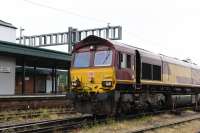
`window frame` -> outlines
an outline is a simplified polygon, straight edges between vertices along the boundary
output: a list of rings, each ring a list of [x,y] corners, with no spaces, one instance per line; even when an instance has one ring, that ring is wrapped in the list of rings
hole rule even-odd
[[[113,62],[113,54],[114,54],[113,50],[97,50],[99,51],[94,51],[93,54],[93,59],[92,63],[93,61],[92,66],[95,67],[105,67],[112,66]],[[111,55],[111,61],[109,65],[95,65],[95,60],[96,52],[103,52],[101,51],[106,51],[106,52],[110,51],[111,53],[110,57]]]
[[[124,52],[119,51],[117,52],[118,54],[118,69],[131,69],[132,66],[134,61],[132,61],[132,54]],[[122,63],[124,63],[124,59],[126,60],[125,63],[125,67],[122,67]],[[130,61],[128,64],[128,57]],[[126,57],[124,58],[124,54]]]
[[[126,68],[131,69],[132,63],[131,59],[133,59],[131,58],[132,56],[130,54],[126,54]],[[128,58],[128,57],[130,57]],[[128,60],[129,59],[129,60]]]
[[[117,60],[118,64],[118,68],[121,69],[122,69],[121,62],[123,62],[123,55],[121,51],[118,51],[118,62]]]
[[[84,68],[91,67],[91,62],[92,56],[91,58],[92,54],[90,51],[84,51],[82,52],[78,52],[74,54],[73,59],[73,63],[72,67],[75,68]],[[81,53],[89,53],[89,62],[88,66],[80,67],[81,66],[77,66],[79,67],[75,66],[76,54],[80,54]]]

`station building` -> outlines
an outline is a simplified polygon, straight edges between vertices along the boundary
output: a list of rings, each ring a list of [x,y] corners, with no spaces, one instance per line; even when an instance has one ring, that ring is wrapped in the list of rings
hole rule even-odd
[[[68,86],[68,77],[67,79],[68,74],[69,66],[70,68],[71,55],[66,53],[56,51],[33,47],[20,45],[15,43],[16,39],[16,27],[9,23],[0,20],[0,95],[21,95],[52,94],[56,94],[63,93]]]

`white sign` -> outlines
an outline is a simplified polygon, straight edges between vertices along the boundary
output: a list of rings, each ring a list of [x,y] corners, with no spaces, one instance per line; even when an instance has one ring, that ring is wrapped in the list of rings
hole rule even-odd
[[[27,82],[30,78],[29,77],[25,77],[25,79]]]
[[[0,73],[10,73],[11,72],[11,68],[10,67],[6,67],[0,66]]]

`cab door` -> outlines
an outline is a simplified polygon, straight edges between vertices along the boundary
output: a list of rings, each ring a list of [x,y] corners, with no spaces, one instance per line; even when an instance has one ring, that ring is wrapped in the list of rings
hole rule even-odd
[[[132,54],[119,51],[117,55],[118,59],[117,60],[117,80],[119,80],[125,83],[126,81],[126,83],[130,83],[133,82],[134,78],[135,79],[134,71],[132,67],[134,67],[134,55]]]
[[[135,54],[136,52],[135,57],[135,65],[136,69],[134,70],[136,71],[135,74],[136,80],[136,84],[140,84],[141,74],[141,59],[140,54],[138,50],[135,50]]]

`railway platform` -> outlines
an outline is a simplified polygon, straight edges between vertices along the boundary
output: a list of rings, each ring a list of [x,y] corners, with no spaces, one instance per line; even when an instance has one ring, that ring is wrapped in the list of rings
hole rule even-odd
[[[0,111],[11,110],[25,110],[32,109],[49,108],[59,108],[68,107],[68,106],[65,94],[51,94],[47,95],[41,94],[42,95],[39,94],[35,95],[8,95],[0,96]]]

